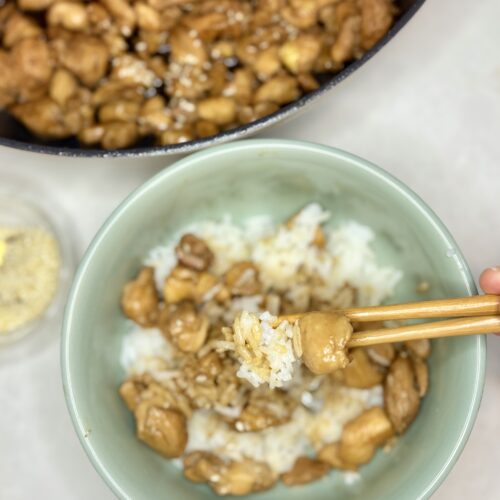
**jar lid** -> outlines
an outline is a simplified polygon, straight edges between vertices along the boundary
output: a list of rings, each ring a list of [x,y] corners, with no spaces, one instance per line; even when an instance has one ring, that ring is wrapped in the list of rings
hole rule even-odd
[[[38,184],[34,185],[24,179],[12,178],[9,174],[9,179],[2,178],[0,189],[0,345],[10,344],[34,332],[41,333],[48,328],[59,330],[64,305],[76,264],[72,235],[65,213],[58,205],[51,200],[49,192],[44,192]]]

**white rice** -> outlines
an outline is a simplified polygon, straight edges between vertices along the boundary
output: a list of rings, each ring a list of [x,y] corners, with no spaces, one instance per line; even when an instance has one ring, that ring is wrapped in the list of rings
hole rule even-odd
[[[224,215],[220,221],[209,220],[195,223],[188,226],[179,231],[164,245],[157,246],[151,250],[143,263],[155,269],[155,279],[158,290],[162,292],[164,281],[176,263],[175,247],[183,234],[190,233],[194,234],[206,242],[215,256],[211,271],[215,274],[220,275],[226,272],[234,263],[251,259],[251,249],[253,242],[261,239],[272,233],[274,225],[270,216],[261,215],[252,217],[239,224],[233,223],[231,215]]]
[[[186,452],[198,450],[211,451],[224,458],[238,460],[247,457],[260,461],[267,462],[274,471],[279,474],[289,470],[299,456],[309,455],[323,445],[339,439],[344,425],[367,409],[380,402],[381,386],[368,390],[350,390],[346,392],[339,388],[330,398],[327,404],[319,415],[313,414],[300,407],[296,409],[290,421],[286,424],[266,429],[262,431],[242,433],[234,430],[219,418],[214,411],[196,411],[188,422],[188,441]]]
[[[162,372],[172,369],[172,361],[174,350],[172,346],[167,342],[159,329],[155,328],[143,328],[137,327],[123,338],[120,362],[122,366],[129,376],[150,373],[154,376],[161,376]]]
[[[202,221],[190,225],[177,232],[166,244],[153,248],[145,259],[144,264],[154,267],[157,289],[161,294],[164,281],[176,263],[175,247],[182,234],[189,232],[205,240],[215,255],[215,260],[211,269],[214,274],[221,275],[238,261],[251,260],[259,267],[259,275],[266,292],[270,289],[287,292],[287,296],[298,309],[307,310],[311,296],[330,301],[348,284],[358,290],[357,305],[378,305],[389,297],[403,273],[389,266],[379,266],[370,245],[376,237],[370,228],[353,221],[345,222],[335,229],[323,228],[327,239],[326,249],[319,249],[312,244],[317,226],[329,220],[330,214],[315,203],[311,203],[298,213],[289,225],[276,225],[269,216],[258,215],[236,224],[228,214],[219,221]],[[307,283],[312,275],[320,277],[323,283],[312,287]]]
[[[235,320],[232,329],[227,328],[223,330],[227,335],[226,341],[219,343],[221,350],[230,350],[234,352],[240,363],[240,367],[237,373],[238,377],[248,380],[255,388],[267,382],[271,389],[282,387],[293,378],[294,366],[298,360],[298,354],[294,352],[293,339],[299,335],[298,325],[293,325],[285,321],[273,328],[272,324],[278,319],[267,311],[258,316],[247,311],[242,311]]]
[[[359,472],[349,471],[345,471],[343,474],[343,479],[345,484],[349,486],[351,486],[355,484],[360,481],[361,477],[361,476]]]

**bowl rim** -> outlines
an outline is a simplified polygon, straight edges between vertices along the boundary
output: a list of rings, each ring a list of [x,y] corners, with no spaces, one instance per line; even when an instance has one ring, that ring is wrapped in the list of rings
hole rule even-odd
[[[16,139],[0,137],[0,146],[8,147],[29,152],[68,157],[93,158],[132,158],[179,155],[194,152],[210,146],[216,145],[243,138],[254,134],[295,115],[299,111],[317,100],[363,65],[385,46],[410,21],[426,0],[414,0],[408,8],[394,23],[382,39],[378,42],[359,59],[352,62],[321,85],[318,89],[303,95],[298,99],[282,107],[275,112],[251,122],[205,138],[200,138],[183,143],[160,146],[134,147],[126,149],[110,150],[105,150],[101,148],[88,148],[46,145],[33,142],[26,142]]]
[[[120,498],[129,498],[101,461],[92,444],[88,442],[84,423],[79,412],[79,406],[74,396],[71,363],[71,334],[78,294],[85,278],[86,270],[90,264],[100,245],[115,222],[126,214],[138,199],[179,172],[191,169],[204,168],[205,161],[235,151],[245,155],[245,151],[275,148],[290,151],[296,150],[324,155],[332,159],[346,160],[351,163],[351,167],[359,170],[384,182],[402,195],[434,228],[437,235],[448,247],[453,249],[458,271],[462,276],[469,295],[477,294],[477,290],[473,277],[460,249],[449,231],[433,210],[414,192],[400,180],[376,165],[360,157],[337,148],[304,141],[277,139],[251,139],[222,145],[192,154],[178,161],[158,173],[127,196],[111,213],[98,231],[84,254],[77,271],[68,297],[63,320],[60,357],[62,381],[65,398],[72,422],[81,444],[95,469],[114,493]],[[440,470],[435,473],[433,479],[419,495],[418,499],[428,498],[442,483],[458,459],[469,438],[478,413],[484,388],[486,352],[486,340],[484,335],[477,335],[475,346],[475,358],[473,394],[458,440]]]

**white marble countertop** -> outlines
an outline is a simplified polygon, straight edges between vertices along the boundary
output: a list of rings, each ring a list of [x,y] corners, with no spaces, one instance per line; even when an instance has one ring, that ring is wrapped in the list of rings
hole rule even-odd
[[[309,140],[342,148],[366,158],[383,167],[408,184],[437,212],[456,238],[476,277],[484,267],[500,263],[500,55],[500,3],[495,0],[429,0],[410,24],[371,61],[308,111],[290,122],[270,130],[265,136]],[[114,498],[88,461],[73,431],[63,398],[60,379],[58,333],[54,332],[43,349],[33,349],[29,340],[0,353],[0,497],[9,500],[44,498],[55,500],[104,500]],[[0,148],[0,183],[14,171],[46,186],[56,201],[72,216],[80,254],[110,211],[132,190],[172,161],[164,158],[133,160],[81,160],[34,155]],[[486,388],[476,426],[461,458],[434,498],[442,499],[480,498],[484,500],[499,498],[500,490],[500,338],[491,338],[489,344]]]

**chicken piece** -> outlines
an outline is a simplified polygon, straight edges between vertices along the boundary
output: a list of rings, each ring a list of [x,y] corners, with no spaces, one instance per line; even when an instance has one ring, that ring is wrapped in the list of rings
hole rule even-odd
[[[187,65],[202,66],[208,59],[208,55],[204,45],[199,38],[197,38],[196,33],[191,33],[189,30],[181,28],[177,28],[172,31],[170,39],[171,51],[171,61],[183,65]]]
[[[138,57],[128,54],[124,54],[113,59],[110,79],[118,82],[125,87],[129,86],[132,87],[142,86],[146,88],[150,88],[154,85],[156,78],[155,72],[149,68],[146,62]]]
[[[116,26],[112,25],[110,29],[100,34],[100,37],[106,45],[108,49],[111,62],[113,62],[115,57],[121,56],[125,54],[129,46],[127,40],[119,31]]]
[[[300,96],[300,92],[297,81],[294,77],[287,75],[280,75],[269,80],[258,88],[255,94],[255,103],[269,102],[281,105],[285,104],[294,100]]]
[[[164,308],[160,315],[159,326],[166,338],[183,352],[197,352],[204,344],[207,338],[209,323],[208,318],[197,312],[194,306],[191,302],[181,302],[179,304]]]
[[[387,33],[393,22],[395,10],[394,6],[391,0],[361,0],[361,29],[362,47],[366,50],[371,48]]]
[[[272,46],[258,53],[253,64],[253,70],[260,81],[265,81],[279,73],[282,68],[282,64],[279,55],[279,50],[277,46]]]
[[[105,75],[108,66],[109,50],[105,43],[100,39],[95,37],[78,34],[67,40],[61,39],[55,40],[53,45],[61,64],[74,74],[85,86],[92,87]]]
[[[127,100],[117,100],[105,104],[99,109],[98,116],[100,123],[119,122],[135,122],[139,113],[141,106],[139,102]]]
[[[62,107],[65,115],[65,121],[72,134],[76,134],[83,128],[90,126],[94,121],[94,109],[90,103],[91,99],[91,94],[88,89],[78,88],[73,96],[69,97]]]
[[[182,237],[175,249],[179,263],[189,268],[199,271],[206,271],[210,266],[214,258],[214,255],[206,243],[201,239],[190,233],[189,233],[182,236]]]
[[[286,486],[290,486],[301,485],[309,483],[319,479],[328,473],[330,467],[327,463],[304,456],[300,456],[295,462],[292,468],[287,472],[281,475],[281,479]]]
[[[306,92],[310,92],[315,90],[319,88],[320,84],[319,83],[314,76],[309,73],[302,73],[298,75],[297,76],[297,80],[301,88]]]
[[[120,29],[124,36],[130,36],[132,33],[136,23],[136,14],[134,10],[127,0],[100,0],[116,21]]]
[[[324,36],[323,46],[321,51],[319,55],[314,64],[312,72],[316,74],[327,73],[334,73],[341,70],[343,67],[343,63],[334,62],[331,57],[331,48],[334,42],[335,37],[330,37]]]
[[[164,131],[171,127],[173,123],[172,115],[169,109],[168,109],[164,98],[160,96],[155,96],[155,97],[145,100],[141,107],[137,120],[138,120],[139,128],[141,134],[146,135],[151,133]]]
[[[216,81],[209,78],[205,70],[200,66],[185,65],[185,66],[178,66],[179,69],[174,71],[172,77],[170,71],[164,72],[167,76],[166,83],[166,91],[168,95],[176,98],[193,100],[200,99],[206,96],[212,85]],[[225,68],[222,69],[225,73]]]
[[[279,51],[279,57],[286,68],[292,73],[297,74],[311,71],[316,60],[320,53],[322,47],[321,40],[317,36],[305,34],[289,41],[282,46]]]
[[[104,34],[110,31],[110,27],[112,24],[112,19],[109,13],[100,3],[94,2],[89,2],[86,6],[88,20],[92,34]]]
[[[229,58],[235,56],[235,45],[233,41],[225,40],[220,40],[214,42],[211,47],[210,57],[215,60],[220,59],[224,59]]]
[[[7,49],[12,47],[21,40],[28,38],[35,38],[41,36],[43,33],[39,25],[31,18],[22,14],[15,12],[14,14],[8,17],[3,32],[3,39],[2,37],[3,44]]]
[[[82,129],[78,132],[78,140],[82,143],[87,145],[91,145],[95,144],[100,143],[103,137],[105,132],[105,128],[100,125],[93,125]]]
[[[143,267],[139,273],[137,278],[127,283],[124,287],[121,300],[121,304],[124,314],[138,324],[145,327],[150,327],[156,324],[158,317],[158,310],[159,300],[154,281],[154,270],[150,267]]]
[[[61,106],[64,106],[69,99],[76,94],[78,87],[78,83],[74,76],[68,71],[64,69],[57,69],[54,73],[51,80],[49,88],[49,94],[51,98]]]
[[[178,265],[172,271],[165,281],[164,290],[165,302],[174,304],[186,300],[191,300],[197,303],[201,303],[206,299],[208,292],[215,288],[218,283],[217,277],[207,272],[198,272],[183,266]]]
[[[399,356],[395,360],[390,367],[389,372],[386,378],[384,390],[384,398],[385,408],[390,419],[397,433],[400,434],[405,431],[417,415],[420,403],[420,397],[416,385],[415,375],[411,363],[410,359]]]
[[[222,97],[209,97],[198,102],[197,111],[200,118],[214,123],[220,126],[228,125],[234,121],[236,117],[236,104],[234,100],[230,98],[221,96]]]
[[[13,48],[11,53],[13,62],[15,65],[14,71],[19,71],[19,83],[20,87],[19,92],[22,100],[24,92],[35,90],[40,93],[44,93],[52,74],[54,63],[48,46],[46,42],[40,39],[34,38],[27,38],[18,42]]]
[[[183,16],[182,23],[189,31],[193,31],[197,33],[201,40],[206,41],[211,41],[215,39],[218,33],[222,32],[228,28],[228,15],[221,8],[221,11],[217,11],[207,12],[200,15],[190,14]],[[237,3],[233,3],[233,6],[237,8]],[[233,13],[233,19],[237,20]],[[220,2],[217,7],[221,7]]]
[[[261,290],[261,284],[259,280],[259,273],[257,267],[251,262],[244,261],[233,264],[231,268],[225,273],[224,278],[225,285],[233,296],[249,296],[258,294]]]
[[[216,478],[212,477],[209,483],[215,492],[220,495],[232,495],[239,496],[248,494],[252,492],[260,492],[268,489],[275,483],[276,479],[274,474],[266,463],[256,461],[246,458],[240,461],[232,461],[220,471],[220,478]]]
[[[88,15],[86,6],[80,3],[65,1],[59,1],[50,7],[47,13],[47,21],[49,25],[57,26],[61,26],[66,29],[72,31],[85,31],[89,25]]]
[[[337,38],[331,49],[331,59],[336,63],[344,63],[356,57],[359,53],[361,18],[358,16],[352,16],[345,20],[341,27]]]
[[[375,452],[376,447],[381,445],[394,435],[394,430],[390,420],[382,408],[378,407],[374,407],[366,411],[356,418],[345,425],[340,442],[339,455],[343,462],[351,464],[360,465],[368,462],[372,457]]]
[[[265,463],[256,461],[246,458],[240,461],[226,460],[222,460],[212,453],[196,451],[185,456],[184,461],[184,474],[186,478],[196,482],[202,482],[206,481],[215,492],[220,495],[232,495],[239,496],[268,489],[276,482],[276,478],[269,466]]]
[[[166,32],[158,31],[148,31],[140,30],[137,35],[133,40],[133,51],[141,57],[145,57],[153,55],[166,49],[168,36]]]
[[[322,447],[317,454],[317,459],[328,464],[330,467],[350,471],[357,471],[357,465],[350,463],[345,462],[340,455],[340,442],[336,442],[334,443],[330,443]]]
[[[245,106],[240,109],[238,115],[238,120],[242,123],[249,123],[253,121],[273,113],[277,111],[280,107],[276,104],[267,102],[257,103],[255,106]]]
[[[302,30],[305,30],[311,28],[316,24],[318,13],[319,2],[316,0],[293,0],[289,2],[289,4],[281,10],[282,17],[290,24]]]
[[[366,351],[369,357],[375,362],[381,366],[386,367],[390,366],[391,362],[392,362],[396,355],[396,351],[392,343],[386,344],[380,344],[368,347]]]
[[[161,145],[179,144],[191,141],[195,138],[191,127],[182,127],[176,129],[163,131],[158,137],[158,143]]]
[[[101,142],[103,148],[109,150],[120,149],[128,147],[134,144],[138,138],[138,128],[135,123],[127,122],[110,122],[103,125],[104,133]]]
[[[139,375],[141,376],[131,378],[122,383],[119,389],[119,394],[130,411],[134,411],[142,400],[142,395],[152,381],[152,378],[148,375]]]
[[[431,344],[429,339],[419,339],[421,340],[406,341],[404,344],[408,351],[413,355],[422,359],[426,359],[430,356],[431,350]]]
[[[367,463],[372,459],[377,447],[383,444],[394,435],[394,430],[388,417],[382,408],[378,407],[374,407],[366,411],[356,418],[347,423],[343,431],[340,441],[338,442],[325,445],[318,453],[318,459],[328,464],[332,467],[344,470],[356,470],[358,466]]]
[[[232,80],[225,83],[222,93],[224,95],[233,98],[236,103],[240,105],[243,104],[247,105],[251,103],[252,97],[255,89],[257,85],[257,81],[252,71],[246,68],[239,68],[234,72]]]
[[[227,66],[221,61],[215,61],[211,66],[211,67],[208,71],[202,70],[202,75],[198,78],[202,81],[206,79],[206,86],[211,98],[221,97],[228,98],[232,101],[234,101],[234,97],[227,95],[223,95],[224,89],[228,82],[233,79],[233,74],[229,71]]]
[[[138,438],[164,457],[169,458],[179,457],[183,454],[188,440],[186,417],[178,410],[162,408],[153,404],[148,400],[143,401],[135,408],[136,428]]]
[[[148,31],[159,31],[162,27],[160,12],[150,6],[146,3],[142,2],[138,2],[134,4],[134,8],[138,26],[142,29]]]
[[[336,34],[338,31],[339,25],[339,21],[337,13],[337,6],[333,2],[319,9],[318,14],[319,20],[329,33]]]
[[[98,88],[94,92],[92,96],[92,104],[97,107],[115,100],[118,99],[133,101],[142,102],[143,96],[135,86],[136,84],[125,81],[119,80],[106,80],[100,84]]]
[[[344,382],[346,386],[363,389],[370,388],[381,383],[385,377],[376,364],[371,361],[365,349],[361,348],[350,350],[351,361],[344,370]]]
[[[213,123],[203,120],[199,120],[195,125],[195,129],[197,137],[203,138],[215,135],[221,131],[219,127]]]
[[[77,130],[71,129],[68,125],[67,117],[61,107],[55,102],[49,98],[43,98],[35,101],[31,101],[15,105],[10,108],[11,114],[25,125],[32,132],[42,137],[51,138],[65,138],[77,132]]]
[[[150,404],[161,408],[177,410],[188,418],[192,416],[192,410],[188,398],[183,394],[176,390],[175,386],[172,388],[168,388],[155,381],[151,375],[146,373],[131,377],[122,384],[119,389],[119,393],[128,408],[133,411],[144,401],[148,401]]]
[[[249,400],[238,417],[238,418],[231,423],[238,432],[252,432],[283,424],[289,421],[297,403],[284,392],[279,390],[271,390],[267,387],[261,386],[260,388],[251,392]]]
[[[301,335],[302,359],[307,368],[317,375],[321,374],[330,373],[339,368],[344,368],[348,365],[349,361],[346,351],[347,344],[352,334],[352,326],[346,317],[332,313],[313,312],[305,315],[299,320],[299,326]]]
[[[338,30],[343,23],[349,18],[359,15],[359,8],[357,0],[342,0],[334,4],[335,10],[335,14],[337,29]]]
[[[217,476],[220,469],[224,468],[224,461],[213,453],[201,451],[195,451],[190,453],[189,453],[184,457],[183,464],[183,472],[185,477],[189,480],[195,482],[204,482],[209,480],[209,478]]]

